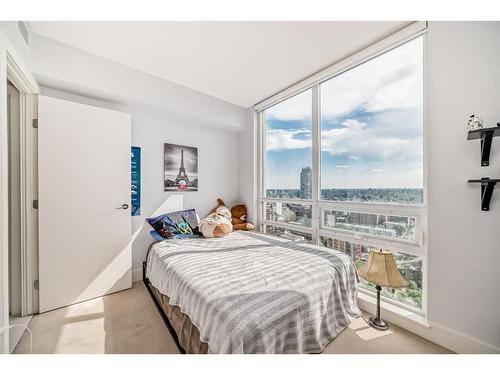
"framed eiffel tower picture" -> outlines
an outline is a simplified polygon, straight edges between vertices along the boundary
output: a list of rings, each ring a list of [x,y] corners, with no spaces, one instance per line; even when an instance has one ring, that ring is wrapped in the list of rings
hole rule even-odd
[[[198,191],[198,150],[196,147],[184,146],[165,143],[164,146],[164,191]]]

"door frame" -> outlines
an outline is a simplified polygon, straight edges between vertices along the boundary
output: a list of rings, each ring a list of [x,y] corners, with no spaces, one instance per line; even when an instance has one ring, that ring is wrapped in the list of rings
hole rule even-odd
[[[38,88],[33,87],[33,82],[23,72],[9,53],[7,53],[7,77],[20,93],[20,193],[21,231],[21,266],[22,316],[30,315],[38,311],[38,304],[37,291],[33,285],[38,276],[38,230],[37,210],[33,206],[33,201],[37,199],[37,175],[36,130],[33,126],[33,119],[37,118],[36,113],[36,95]]]
[[[36,134],[32,125],[33,121],[36,116],[36,96],[39,92],[39,87],[29,70],[5,36],[0,32],[0,214],[0,272],[1,276],[0,285],[0,302],[3,307],[0,319],[0,352],[9,353],[9,303],[8,262],[9,224],[8,209],[9,205],[8,190],[8,146],[7,129],[8,125],[7,112],[7,78],[20,91],[20,127],[21,223],[21,244],[22,314],[26,315],[35,313],[38,308],[37,292],[34,288],[34,284],[38,271],[38,252],[37,213],[33,208],[33,201],[37,195],[36,154]]]

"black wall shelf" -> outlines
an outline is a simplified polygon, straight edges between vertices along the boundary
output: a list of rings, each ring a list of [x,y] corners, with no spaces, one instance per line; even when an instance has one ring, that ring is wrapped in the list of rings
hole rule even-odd
[[[500,126],[495,127],[485,128],[469,131],[468,133],[467,140],[474,140],[481,139],[481,166],[489,166],[489,160],[491,148],[492,138],[495,137],[500,136]]]
[[[496,183],[500,183],[500,179],[492,179],[485,177],[487,178],[475,179],[468,179],[468,183],[481,183],[481,207],[482,211],[489,211],[489,207],[493,191]]]

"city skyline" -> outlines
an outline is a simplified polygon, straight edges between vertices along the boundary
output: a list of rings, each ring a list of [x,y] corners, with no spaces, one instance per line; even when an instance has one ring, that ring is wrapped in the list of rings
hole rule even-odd
[[[417,188],[395,187],[385,188],[370,187],[366,188],[338,188],[320,189],[320,199],[342,201],[380,202],[410,204],[421,204],[423,201],[423,188]],[[300,187],[291,189],[266,189],[266,197],[271,198],[312,199],[312,168],[309,166],[304,166],[299,175]]]

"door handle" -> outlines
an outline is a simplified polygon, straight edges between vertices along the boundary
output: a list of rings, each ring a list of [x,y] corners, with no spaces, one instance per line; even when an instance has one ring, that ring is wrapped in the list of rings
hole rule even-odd
[[[128,204],[125,204],[121,205],[122,206],[115,208],[118,209],[123,209],[125,210],[129,208],[129,205]]]

